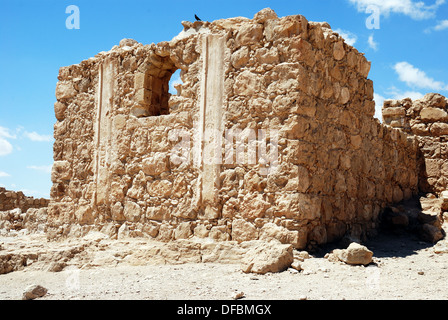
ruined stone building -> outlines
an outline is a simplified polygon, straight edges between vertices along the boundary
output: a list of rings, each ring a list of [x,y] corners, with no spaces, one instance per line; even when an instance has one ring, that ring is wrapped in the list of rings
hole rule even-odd
[[[274,238],[302,249],[309,242],[320,244],[337,240],[348,234],[359,237],[366,237],[377,229],[379,216],[386,205],[408,199],[422,191],[439,193],[448,187],[448,170],[446,140],[448,133],[447,98],[430,94],[420,101],[388,101],[385,106],[384,125],[374,118],[373,83],[368,78],[371,63],[325,23],[310,22],[301,15],[279,18],[271,9],[263,9],[251,19],[241,17],[207,22],[183,22],[184,30],[170,41],[145,46],[127,38],[110,50],[77,64],[60,69],[56,91],[54,162],[52,177],[51,201],[47,210],[50,236],[82,235],[93,229],[113,235],[125,227],[132,235],[155,238],[163,241],[193,237],[240,241]],[[179,68],[182,84],[177,85],[177,96],[169,93],[169,79]]]

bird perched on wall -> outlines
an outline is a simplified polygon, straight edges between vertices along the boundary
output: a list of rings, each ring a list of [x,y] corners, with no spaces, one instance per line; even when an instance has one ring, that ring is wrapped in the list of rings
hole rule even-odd
[[[195,13],[195,17],[196,21],[203,21],[198,17]]]

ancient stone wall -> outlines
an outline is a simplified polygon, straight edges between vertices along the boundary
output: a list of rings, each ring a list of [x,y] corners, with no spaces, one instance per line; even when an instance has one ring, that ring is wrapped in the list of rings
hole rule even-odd
[[[422,98],[414,101],[408,98],[400,100],[385,100],[383,108],[383,117],[384,123],[392,127],[398,128],[410,135],[415,135],[419,146],[419,187],[422,192],[430,192],[440,195],[444,190],[448,190],[448,99],[439,94],[429,93]]]
[[[41,199],[36,199],[32,197],[25,196],[22,192],[9,191],[4,188],[0,187],[0,211],[6,211],[18,208],[25,212],[31,208],[37,208],[35,209],[47,207],[49,203],[49,199],[39,198]]]
[[[320,244],[339,239],[346,235],[362,238],[376,229],[380,212],[385,205],[408,198],[418,191],[417,140],[401,130],[382,125],[374,118],[373,85],[368,76],[370,64],[361,53],[349,45],[325,23],[309,22],[301,15],[280,18],[269,8],[256,13],[254,19],[236,18],[207,22],[183,22],[184,30],[171,41],[146,46],[127,39],[115,47],[77,65],[61,68],[56,93],[56,114],[52,198],[48,211],[50,236],[81,235],[93,228],[113,235],[125,230],[131,235],[153,237],[163,241],[193,237],[240,241],[275,238],[298,248],[315,243]],[[168,80],[177,69],[181,69],[182,84],[177,86],[178,95],[169,95]]]

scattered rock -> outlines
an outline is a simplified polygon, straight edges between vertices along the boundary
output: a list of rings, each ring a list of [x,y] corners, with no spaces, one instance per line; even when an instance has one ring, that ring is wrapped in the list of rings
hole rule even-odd
[[[294,254],[294,259],[299,261],[303,261],[310,258],[310,256],[308,252],[306,251],[294,251],[293,256]]]
[[[334,257],[343,262],[347,264],[354,265],[367,265],[372,262],[373,252],[368,249],[368,248],[364,246],[354,242],[355,243],[351,243],[347,249],[335,249],[333,252]]]
[[[441,227],[437,227],[431,224],[427,223],[425,223],[421,228],[421,230],[420,235],[422,239],[428,242],[435,243],[444,238],[443,229],[442,231]]]
[[[39,285],[37,285],[33,284],[35,285],[31,285],[26,288],[24,294],[23,292],[22,300],[32,300],[45,296],[47,293],[47,289]]]
[[[245,296],[244,292],[237,292],[233,294],[232,297],[233,300],[236,300],[244,298]]]
[[[442,210],[447,211],[448,211],[448,190],[446,190],[441,193],[442,205]]]
[[[242,260],[242,264],[241,268],[243,272],[248,273],[264,274],[272,271],[273,273],[283,271],[290,267],[294,260],[293,253],[293,245],[283,244],[276,241],[264,242],[255,240],[242,243],[242,246],[246,245],[249,249],[244,256]]]
[[[301,265],[301,261],[297,260],[294,260],[292,264],[291,263],[291,268],[296,269],[294,270],[299,271],[303,270]]]
[[[59,272],[63,270],[66,266],[66,263],[64,262],[51,262],[47,270],[47,271],[52,272]]]
[[[294,251],[293,254],[294,259],[292,265],[291,263],[291,268],[295,269],[297,271],[301,271],[303,270],[302,266],[302,262],[306,260],[306,259],[310,259],[310,255],[309,254],[307,251]]]

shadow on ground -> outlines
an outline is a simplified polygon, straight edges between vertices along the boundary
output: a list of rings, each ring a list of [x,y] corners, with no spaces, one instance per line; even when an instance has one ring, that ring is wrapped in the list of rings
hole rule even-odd
[[[396,233],[384,230],[380,230],[378,235],[360,244],[365,245],[370,250],[374,252],[374,257],[380,258],[389,257],[406,257],[412,255],[417,254],[417,251],[432,247],[436,244],[434,243],[424,241],[416,235],[409,232]],[[338,242],[324,245],[319,248],[313,255],[321,258],[335,249],[345,249],[349,246],[349,241],[343,240]]]
[[[437,222],[437,216],[428,214],[422,210],[419,199],[416,197],[392,207],[386,208],[380,218],[380,227],[377,235],[361,243],[374,252],[374,256],[378,258],[391,257],[405,257],[416,254],[417,251],[432,247],[438,242],[436,241],[427,241],[428,238],[433,239],[422,231],[422,225],[428,223],[436,225],[441,222]],[[320,247],[317,251],[312,253],[317,257],[323,257],[328,253],[335,249],[346,249],[351,241],[346,238],[338,242],[327,244]],[[390,221],[403,221],[407,224],[394,224]],[[444,229],[440,229],[444,236],[445,237]]]

